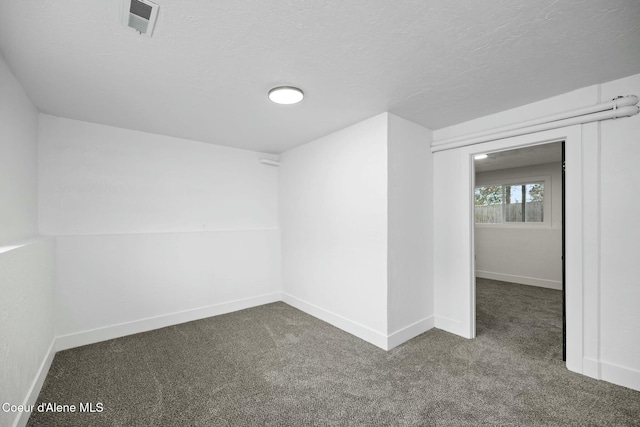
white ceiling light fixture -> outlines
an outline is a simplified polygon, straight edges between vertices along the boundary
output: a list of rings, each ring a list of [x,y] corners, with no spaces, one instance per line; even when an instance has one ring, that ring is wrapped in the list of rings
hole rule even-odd
[[[479,155],[475,155],[474,158],[476,160],[483,160],[489,157],[488,156],[487,154],[477,154]]]
[[[304,94],[302,90],[298,88],[290,86],[280,86],[272,89],[268,92],[268,96],[271,101],[278,104],[288,105],[295,104],[301,102],[304,97]]]

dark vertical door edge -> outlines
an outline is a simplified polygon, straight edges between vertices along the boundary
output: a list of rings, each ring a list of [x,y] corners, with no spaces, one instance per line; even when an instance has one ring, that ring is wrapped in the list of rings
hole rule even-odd
[[[566,230],[565,221],[565,165],[565,140],[562,143],[562,256],[562,307],[563,341],[563,345],[562,360],[566,362],[567,343],[566,334],[566,270],[565,266],[566,262],[565,251],[565,228]]]

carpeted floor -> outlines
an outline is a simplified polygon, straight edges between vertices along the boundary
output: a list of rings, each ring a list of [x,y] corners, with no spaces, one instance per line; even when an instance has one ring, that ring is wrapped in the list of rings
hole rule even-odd
[[[477,339],[469,340],[434,329],[390,351],[384,351],[280,302],[65,351],[57,354],[37,402],[78,405],[82,402],[103,403],[102,413],[32,413],[29,426],[312,426],[350,425],[469,426],[640,426],[640,392],[569,372],[561,360],[561,297],[558,291],[479,279],[477,287]]]

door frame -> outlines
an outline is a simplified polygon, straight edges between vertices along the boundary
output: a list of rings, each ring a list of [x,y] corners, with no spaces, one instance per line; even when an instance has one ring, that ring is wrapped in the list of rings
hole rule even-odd
[[[501,151],[554,142],[564,141],[566,162],[565,179],[565,214],[570,220],[562,226],[566,237],[565,271],[566,331],[566,367],[572,371],[599,378],[599,367],[596,371],[588,366],[584,366],[585,353],[594,350],[599,357],[599,334],[591,326],[598,324],[599,320],[586,325],[589,330],[585,330],[583,319],[585,306],[594,303],[583,299],[585,295],[585,276],[589,269],[589,259],[585,259],[585,248],[599,248],[599,233],[589,233],[584,224],[599,224],[599,194],[594,197],[585,197],[584,188],[592,181],[599,181],[599,167],[595,172],[589,168],[594,161],[598,162],[599,146],[596,127],[595,132],[588,131],[583,138],[583,124],[478,144],[460,148],[460,153],[467,158],[468,188],[466,194],[467,216],[469,235],[469,281],[467,292],[469,304],[467,314],[467,330],[465,335],[473,339],[476,335],[475,304],[474,203],[475,176],[474,155],[495,151]],[[591,300],[600,298],[590,289],[588,293]],[[599,358],[595,360],[588,358],[599,366]],[[595,262],[596,268],[599,268],[599,262]],[[583,348],[584,343],[590,348]],[[586,254],[588,258],[593,254]],[[585,342],[585,336],[589,339]]]

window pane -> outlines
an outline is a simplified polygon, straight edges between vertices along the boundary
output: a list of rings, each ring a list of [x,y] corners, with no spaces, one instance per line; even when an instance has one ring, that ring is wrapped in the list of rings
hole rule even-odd
[[[544,200],[544,183],[530,183],[532,184],[512,185],[505,186],[505,222],[543,222]]]
[[[525,216],[525,222],[544,222],[544,183],[532,183],[525,186],[526,191]]]
[[[527,184],[485,186],[475,187],[475,223],[480,224],[519,223],[544,223],[544,182],[536,182]]]
[[[523,216],[522,218],[523,210],[522,198],[523,185],[507,185],[505,188],[505,222],[523,222]]]
[[[475,192],[475,223],[502,223],[502,186],[498,185],[499,186],[484,186],[476,187]]]

